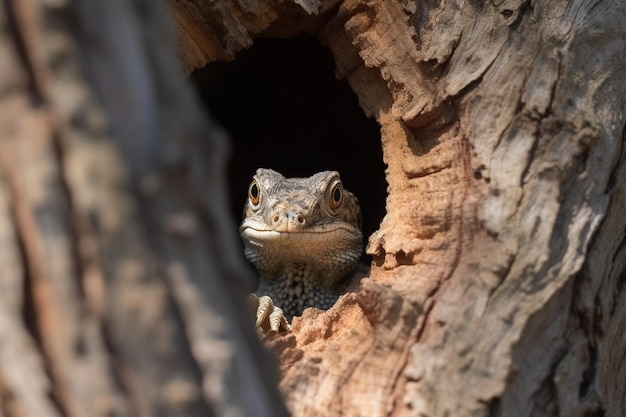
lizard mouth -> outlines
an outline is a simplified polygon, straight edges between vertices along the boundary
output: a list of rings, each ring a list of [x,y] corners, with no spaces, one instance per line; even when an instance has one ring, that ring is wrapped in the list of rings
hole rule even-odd
[[[242,233],[251,239],[259,241],[280,241],[303,242],[320,242],[329,241],[333,239],[338,235],[349,233],[347,230],[340,227],[328,230],[312,231],[289,231],[261,230],[248,227],[242,230]]]

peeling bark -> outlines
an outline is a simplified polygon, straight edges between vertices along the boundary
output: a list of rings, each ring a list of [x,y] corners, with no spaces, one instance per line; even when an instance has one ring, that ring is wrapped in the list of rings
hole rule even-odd
[[[294,321],[294,334],[268,341],[282,355],[282,389],[293,415],[433,416],[524,415],[625,415],[624,347],[625,207],[625,161],[624,146],[626,69],[620,55],[626,47],[623,24],[626,15],[619,2],[433,2],[348,0],[321,3],[314,34],[334,53],[338,76],[348,79],[366,113],[379,121],[388,183],[387,216],[369,241],[368,251],[373,257],[372,272],[357,293],[343,296],[329,312],[307,311]],[[287,27],[291,16],[277,1],[268,3],[277,15],[260,26],[249,23],[266,15],[251,12],[243,18],[204,25],[203,32],[247,48],[255,36],[273,35],[272,26]],[[215,59],[233,59],[237,49],[222,46],[200,55],[189,52],[184,42],[196,32],[178,15],[186,68],[198,67]],[[220,2],[236,18],[241,7],[231,2]],[[206,17],[215,4],[196,1]]]

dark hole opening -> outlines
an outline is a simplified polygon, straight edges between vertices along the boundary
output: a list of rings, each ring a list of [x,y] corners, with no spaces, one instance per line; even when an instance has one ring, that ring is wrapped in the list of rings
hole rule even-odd
[[[240,52],[232,63],[216,62],[192,73],[192,78],[214,118],[229,131],[233,144],[233,153],[229,166],[232,214],[239,224],[249,184],[257,167],[271,168],[288,177],[304,177],[323,170],[335,170],[339,172],[345,187],[354,193],[360,201],[363,218],[363,230],[365,239],[377,229],[385,211],[386,185],[380,140],[380,128],[375,120],[367,118],[358,103],[357,97],[345,80],[339,81],[334,76],[334,60],[330,51],[322,46],[314,36],[305,35],[290,39],[258,39],[250,49]]]

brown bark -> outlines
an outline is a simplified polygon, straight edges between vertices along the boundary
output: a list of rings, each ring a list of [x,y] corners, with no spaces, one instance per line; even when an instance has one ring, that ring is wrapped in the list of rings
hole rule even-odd
[[[335,55],[338,76],[348,78],[365,112],[379,121],[388,181],[387,216],[369,242],[368,252],[373,255],[372,273],[358,293],[345,296],[329,312],[307,311],[294,321],[294,334],[270,342],[282,354],[282,389],[293,415],[399,416],[558,415],[626,415],[625,344],[626,315],[624,283],[626,210],[624,137],[626,84],[624,11],[620,2],[559,1],[521,2],[310,1],[295,20],[293,5],[280,2],[172,2],[182,39],[183,57],[188,70],[216,59],[236,59],[236,51],[251,45],[255,36],[286,36],[304,29],[313,32]]]
[[[244,307],[244,297],[252,279],[237,249],[233,225],[226,213],[223,168],[227,143],[222,132],[202,114],[180,68],[173,31],[164,4],[137,1],[69,2],[6,0],[0,7],[0,255],[2,262],[0,301],[0,414],[4,417],[31,416],[183,416],[286,415],[276,387],[278,381],[274,361],[261,346]]]

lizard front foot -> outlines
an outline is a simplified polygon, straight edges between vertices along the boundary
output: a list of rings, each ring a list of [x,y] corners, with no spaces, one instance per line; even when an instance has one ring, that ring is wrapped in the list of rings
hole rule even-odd
[[[282,309],[274,304],[272,300],[269,296],[260,296],[260,297],[253,293],[248,296],[248,302],[252,308],[252,309],[256,311],[256,327],[258,328],[267,329],[268,327],[273,331],[277,332],[281,330],[291,331],[291,327],[286,318]]]

